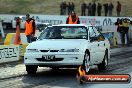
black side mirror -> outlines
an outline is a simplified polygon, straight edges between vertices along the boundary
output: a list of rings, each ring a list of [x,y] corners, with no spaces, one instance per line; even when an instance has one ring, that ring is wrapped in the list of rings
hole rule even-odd
[[[97,41],[98,41],[98,37],[90,37],[90,42]]]
[[[37,37],[31,37],[31,40],[32,42],[37,40]]]

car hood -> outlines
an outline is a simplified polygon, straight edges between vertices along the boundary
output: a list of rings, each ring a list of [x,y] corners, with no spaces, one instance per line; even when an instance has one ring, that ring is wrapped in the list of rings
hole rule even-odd
[[[40,49],[38,50],[47,49],[76,49],[74,48],[79,49],[85,46],[83,45],[86,45],[87,41],[88,40],[78,39],[64,39],[66,40],[62,39],[64,40],[60,39],[43,39],[45,40],[40,40],[30,43],[27,47],[27,49]]]

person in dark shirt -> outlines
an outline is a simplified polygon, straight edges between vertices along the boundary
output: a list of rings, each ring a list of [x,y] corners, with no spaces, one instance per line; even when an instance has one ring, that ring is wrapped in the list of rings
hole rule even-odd
[[[87,7],[88,11],[88,16],[91,16],[92,14],[92,6],[90,2]]]
[[[72,1],[71,3],[71,11],[74,11],[75,9],[75,5]]]
[[[92,5],[92,16],[95,16],[96,14],[96,6],[95,1]]]
[[[72,11],[72,6],[70,2],[69,1],[67,6],[68,10],[68,16]]]
[[[101,16],[102,5],[99,3],[98,2],[97,10],[98,16]]]
[[[86,12],[86,7],[87,7],[85,2],[81,4],[81,12],[82,10],[81,16],[86,16],[85,10]]]
[[[111,3],[113,2],[110,3],[108,9],[109,7],[109,16],[112,16],[112,12],[114,8],[113,4]]]
[[[104,9],[105,16],[109,15],[108,14],[108,3],[105,3],[104,5],[103,3]]]
[[[117,13],[117,16],[120,16],[121,8],[122,7],[119,1],[117,1],[117,5],[116,9]]]
[[[60,15],[63,15],[63,2],[61,2],[60,7]]]
[[[63,8],[62,6],[63,10],[63,15],[66,15],[66,11],[67,5],[65,1],[63,4]]]

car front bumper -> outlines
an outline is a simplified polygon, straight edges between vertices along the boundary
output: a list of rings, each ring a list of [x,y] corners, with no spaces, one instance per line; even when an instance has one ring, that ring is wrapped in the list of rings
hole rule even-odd
[[[79,53],[81,52],[73,53],[67,53],[63,52],[61,53],[25,53],[24,56],[24,61],[25,65],[31,65],[46,66],[50,66],[48,67],[53,66],[77,66],[82,64],[84,58],[84,54],[86,53]],[[54,56],[54,60],[44,60],[46,59],[42,56]]]

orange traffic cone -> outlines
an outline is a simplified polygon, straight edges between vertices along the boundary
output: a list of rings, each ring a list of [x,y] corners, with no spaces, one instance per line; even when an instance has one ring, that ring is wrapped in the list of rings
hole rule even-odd
[[[15,45],[19,45],[23,43],[21,43],[20,32],[20,26],[18,24],[16,27],[16,34],[14,42]]]

